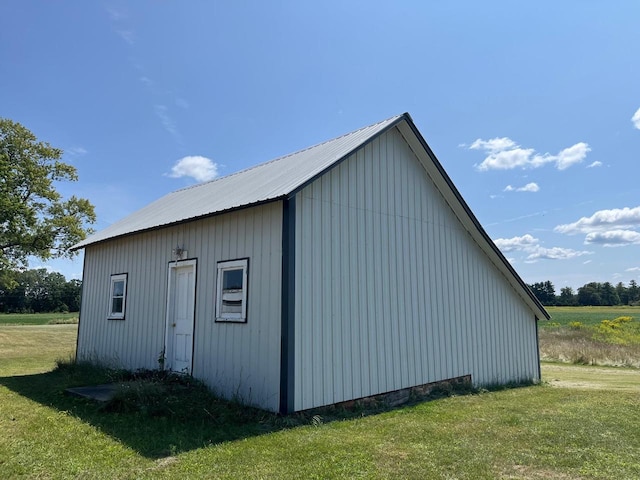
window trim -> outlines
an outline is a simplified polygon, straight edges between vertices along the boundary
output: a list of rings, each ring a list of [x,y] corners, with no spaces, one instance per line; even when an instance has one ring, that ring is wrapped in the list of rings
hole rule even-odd
[[[119,274],[112,274],[110,277],[109,302],[107,312],[108,312],[107,319],[110,320],[125,320],[126,312],[127,295],[128,281],[128,273],[121,273]],[[114,288],[115,284],[121,281],[125,282],[124,283],[122,299],[122,312],[113,312]]]
[[[236,323],[247,323],[248,317],[248,295],[249,257],[237,259],[221,261],[217,262],[215,301],[215,322]],[[242,302],[242,309],[241,313],[222,313],[222,299],[223,275],[225,271],[238,269],[242,267],[243,275]]]

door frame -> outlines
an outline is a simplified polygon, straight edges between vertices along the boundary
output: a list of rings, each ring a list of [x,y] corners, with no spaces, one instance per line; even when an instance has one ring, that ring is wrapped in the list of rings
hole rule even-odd
[[[162,355],[163,361],[162,369],[172,371],[176,373],[181,373],[192,374],[193,368],[195,329],[196,304],[197,302],[196,294],[197,288],[197,258],[169,262],[168,267],[167,292],[166,299],[166,310],[164,343]],[[179,372],[172,370],[170,364],[173,359],[169,360],[168,354],[169,350],[169,342],[173,340],[172,330],[170,326],[171,318],[173,289],[175,285],[174,277],[177,269],[190,266],[193,268],[194,278],[193,293],[193,313],[191,351],[191,362],[188,372]]]

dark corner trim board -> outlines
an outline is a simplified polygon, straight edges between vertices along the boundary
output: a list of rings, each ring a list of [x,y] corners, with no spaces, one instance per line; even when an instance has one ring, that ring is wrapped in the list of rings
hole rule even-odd
[[[295,407],[294,402],[294,338],[295,277],[295,196],[283,200],[282,239],[282,267],[281,308],[281,351],[280,374],[280,390],[279,413],[284,414],[292,413]]]
[[[539,319],[536,315],[535,318],[535,325],[536,333],[535,331],[536,345],[537,360],[538,376],[538,381],[540,382],[542,381],[541,364],[541,358],[539,340]]]
[[[76,352],[74,363],[78,362],[79,343],[81,332],[81,327],[82,323],[81,320],[83,307],[83,303],[85,288],[85,281],[84,272],[86,272],[87,260],[87,255],[83,255],[83,273],[81,286],[80,297],[80,302],[78,316],[78,328],[76,336],[76,348],[75,352]]]

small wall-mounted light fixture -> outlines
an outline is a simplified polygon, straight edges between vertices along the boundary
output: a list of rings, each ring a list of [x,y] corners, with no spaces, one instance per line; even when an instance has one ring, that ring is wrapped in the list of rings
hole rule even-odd
[[[187,257],[188,253],[184,246],[180,246],[178,243],[175,248],[171,250],[173,255],[174,260],[181,260]]]

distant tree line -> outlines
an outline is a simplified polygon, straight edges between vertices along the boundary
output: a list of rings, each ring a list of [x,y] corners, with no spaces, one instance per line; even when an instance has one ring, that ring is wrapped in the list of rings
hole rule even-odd
[[[75,312],[80,310],[81,281],[74,279],[67,281],[64,275],[54,272],[50,272],[45,269],[33,269],[22,271],[8,271],[4,273],[0,286],[0,313],[32,313],[55,312]]]
[[[555,288],[552,282],[548,281],[535,283],[529,286],[538,299],[543,305],[550,306],[604,306],[627,305],[640,305],[640,288],[635,280],[631,280],[626,287],[621,281],[615,286],[609,282],[600,283],[598,282],[590,282],[579,288],[576,293],[571,287],[562,287],[559,295],[556,295]]]

